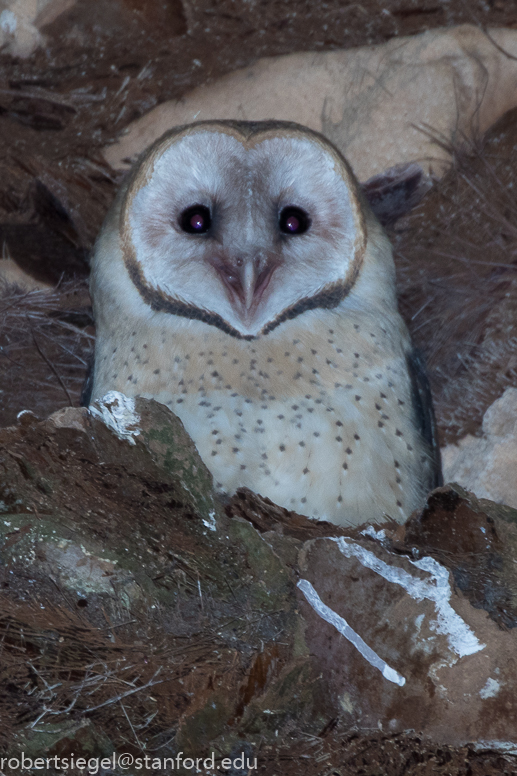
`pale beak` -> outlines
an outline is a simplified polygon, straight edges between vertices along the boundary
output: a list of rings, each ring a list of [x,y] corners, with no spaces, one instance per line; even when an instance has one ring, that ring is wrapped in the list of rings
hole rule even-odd
[[[279,262],[277,258],[264,258],[244,259],[239,257],[233,260],[211,259],[210,262],[217,271],[229,293],[232,302],[237,302],[244,318],[249,319],[257,308],[269,283],[271,277]]]

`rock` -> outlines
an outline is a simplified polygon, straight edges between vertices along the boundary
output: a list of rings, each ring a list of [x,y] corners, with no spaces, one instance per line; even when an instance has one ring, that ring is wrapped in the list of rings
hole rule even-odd
[[[10,723],[0,730],[0,747],[14,756],[21,748],[51,756],[77,750],[99,758],[126,751],[137,730],[139,751],[161,751],[160,756],[251,753],[286,736],[324,736],[334,727],[340,734],[375,729],[395,737],[410,728],[435,742],[457,748],[469,743],[517,753],[517,674],[515,669],[517,609],[517,511],[477,499],[455,486],[435,490],[424,509],[401,527],[389,522],[384,528],[343,529],[295,515],[244,489],[223,504],[213,491],[211,477],[180,422],[164,405],[112,393],[88,410],[67,408],[42,421],[23,412],[16,427],[0,430],[0,555],[2,671],[0,678],[0,715]]]
[[[507,388],[502,397],[495,401],[485,413],[482,426],[482,434],[479,438],[468,434],[456,445],[448,445],[442,451],[442,461],[445,482],[456,482],[466,489],[475,492],[478,497],[488,499],[517,508],[517,388]]]
[[[462,745],[470,741],[511,752],[517,752],[515,678],[517,638],[515,612],[517,575],[513,559],[517,540],[517,511],[500,512],[495,505],[480,505],[472,496],[447,487],[433,492],[426,509],[398,530],[399,539],[391,545],[388,531],[367,530],[353,540],[344,536],[310,540],[301,550],[299,587],[302,612],[307,623],[305,638],[326,679],[333,704],[340,705],[345,727],[380,730],[394,735],[410,728],[442,744]],[[504,596],[509,609],[501,617],[501,603]]]
[[[40,32],[41,27],[52,22],[60,15],[74,5],[75,0],[1,0],[0,5],[0,48],[15,57],[28,58],[43,42],[43,38]]]
[[[179,421],[165,406],[141,399],[132,400],[113,394],[89,410],[66,408],[43,422],[24,412],[17,427],[0,430],[0,577],[4,592],[0,626],[4,639],[4,659],[11,668],[0,681],[0,712],[4,714],[6,701],[18,693],[16,719],[38,721],[37,727],[69,719],[68,708],[74,708],[73,720],[87,719],[121,751],[125,751],[123,728],[131,731],[117,698],[131,688],[124,706],[142,742],[166,744],[171,739],[179,749],[197,754],[212,745],[223,754],[229,752],[243,729],[253,729],[253,736],[273,736],[280,723],[262,712],[262,697],[282,710],[283,723],[296,719],[314,730],[322,723],[313,696],[318,683],[308,655],[297,643],[295,581],[291,571],[247,520],[227,517],[212,488],[212,478]],[[28,665],[25,645],[31,645]]]
[[[517,30],[495,28],[487,33],[470,24],[450,29],[437,29],[406,38],[394,38],[380,45],[318,53],[308,52],[261,59],[255,64],[195,89],[180,100],[163,103],[131,124],[115,145],[108,146],[104,153],[109,164],[118,169],[127,167],[127,158],[134,158],[169,128],[178,125],[206,119],[285,120],[298,122],[324,134],[345,154],[359,179],[363,181],[399,164],[415,161],[438,174],[448,167],[451,157],[449,145],[479,136],[517,103],[514,86],[517,73]]]

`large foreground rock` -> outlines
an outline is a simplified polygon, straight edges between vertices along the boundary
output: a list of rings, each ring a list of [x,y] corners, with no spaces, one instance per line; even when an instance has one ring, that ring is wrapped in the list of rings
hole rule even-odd
[[[509,752],[517,750],[516,670],[517,579],[513,560],[517,546],[517,512],[477,500],[455,486],[434,491],[426,508],[405,525],[347,531],[287,512],[246,490],[222,504],[213,494],[211,477],[178,419],[158,403],[111,394],[91,410],[64,409],[42,422],[24,412],[18,426],[0,431],[0,521],[2,605],[0,623],[5,671],[0,676],[0,716],[8,722],[0,734],[3,751],[51,755],[71,751],[97,756],[130,751],[159,751],[162,758],[182,751],[198,757],[213,752],[218,759],[239,751],[254,752],[285,737],[344,735],[352,729],[377,730],[396,736],[412,728],[432,741],[457,747],[469,742]]]

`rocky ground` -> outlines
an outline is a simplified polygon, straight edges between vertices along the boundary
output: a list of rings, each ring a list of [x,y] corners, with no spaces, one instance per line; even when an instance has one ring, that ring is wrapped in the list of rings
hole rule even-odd
[[[83,741],[85,751],[143,751],[175,744],[216,743],[221,754],[248,740],[259,760],[258,773],[312,776],[517,773],[514,757],[450,743],[437,745],[418,732],[352,732],[340,723],[330,689],[322,687],[308,648],[296,644],[297,544],[317,537],[314,526],[256,501],[249,493],[231,504],[208,503],[210,486],[196,503],[144,446],[123,454],[99,422],[73,410],[57,429],[23,415],[16,429],[0,431],[4,555],[0,716],[6,723],[2,745],[6,751],[32,737],[34,751],[63,752]],[[441,26],[469,22],[482,26],[517,26],[517,1],[423,3],[416,0],[311,3],[300,0],[140,3],[129,0],[104,0],[96,5],[80,0],[44,29],[47,44],[25,60],[0,56],[0,233],[3,253],[53,292],[6,287],[0,301],[0,428],[12,425],[21,409],[29,409],[42,419],[61,407],[76,407],[95,338],[87,287],[88,253],[119,180],[99,153],[129,122],[163,100],[180,97],[190,89],[261,56],[364,45]],[[453,169],[407,214],[387,224],[396,252],[401,308],[415,340],[427,356],[442,442],[478,432],[485,409],[516,379],[516,179],[517,113],[511,112],[479,142],[456,150]],[[416,532],[407,547],[399,536],[399,553],[420,546],[454,571],[455,583],[474,607],[488,612],[502,635],[514,630],[513,581],[499,547],[481,558],[479,547],[435,546]],[[258,710],[282,696],[282,724],[256,722]],[[212,509],[232,540],[216,542],[209,528]],[[268,530],[283,537],[272,549],[257,537]],[[203,715],[215,697],[223,705],[209,721]],[[95,443],[85,442],[86,423],[93,423]],[[286,691],[281,685],[290,670],[296,678]],[[119,558],[123,545],[132,561]],[[262,595],[264,581],[273,598]]]
[[[257,773],[325,776],[351,774],[515,774],[517,757],[493,750],[496,742],[513,741],[517,717],[515,661],[517,511],[474,499],[457,488],[440,488],[405,526],[385,524],[383,534],[343,529],[290,513],[244,489],[224,503],[213,494],[212,479],[178,420],[164,406],[145,400],[125,401],[120,395],[92,409],[66,408],[42,422],[26,411],[16,426],[0,430],[1,652],[0,688],[1,750],[9,756],[109,757],[113,752],[135,756],[214,755],[221,771],[223,758],[245,754],[257,760]],[[366,643],[354,645],[327,622],[306,591],[312,586]]]

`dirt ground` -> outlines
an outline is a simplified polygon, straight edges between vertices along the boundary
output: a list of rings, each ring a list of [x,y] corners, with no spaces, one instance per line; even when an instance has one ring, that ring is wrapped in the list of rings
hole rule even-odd
[[[0,55],[0,236],[4,258],[10,255],[35,278],[58,287],[51,294],[6,288],[0,300],[0,427],[12,424],[21,409],[32,409],[40,418],[65,405],[77,405],[95,337],[87,288],[88,254],[120,178],[103,161],[99,150],[134,119],[165,99],[178,98],[191,89],[260,57],[304,50],[328,50],[382,42],[392,37],[465,22],[487,26],[517,26],[517,0],[363,0],[359,3],[334,0],[319,4],[305,0],[176,0],[139,2],[135,0],[78,0],[74,7],[43,30],[48,42],[27,61]],[[401,308],[416,341],[427,357],[442,442],[478,431],[484,410],[517,378],[516,270],[517,264],[517,113],[512,112],[475,145],[457,150],[453,169],[412,211],[389,227],[396,254]],[[259,772],[273,776],[317,776],[431,774],[474,776],[517,773],[515,759],[497,753],[433,746],[412,732],[402,736],[344,734],[337,728],[258,752]]]

